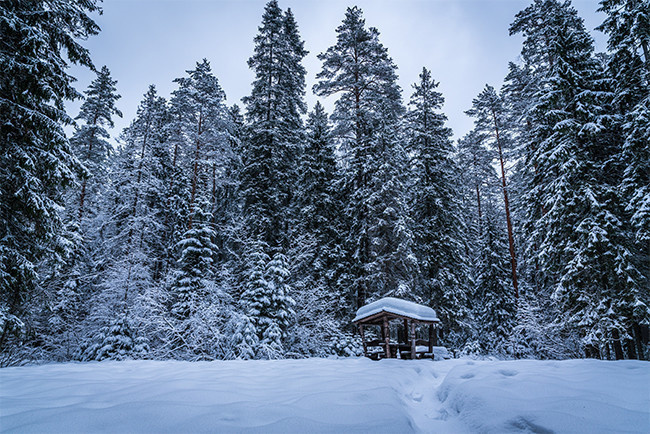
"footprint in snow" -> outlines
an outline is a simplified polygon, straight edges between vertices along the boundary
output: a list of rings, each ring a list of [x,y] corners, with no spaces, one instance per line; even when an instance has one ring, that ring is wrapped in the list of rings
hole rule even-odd
[[[505,376],[510,377],[514,376],[518,374],[518,371],[514,370],[502,369],[498,371],[501,375]]]
[[[470,379],[474,377],[476,375],[473,373],[467,373],[460,376],[461,379]]]

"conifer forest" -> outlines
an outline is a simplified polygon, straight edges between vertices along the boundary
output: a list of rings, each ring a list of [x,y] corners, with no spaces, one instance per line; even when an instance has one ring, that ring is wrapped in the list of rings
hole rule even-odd
[[[121,111],[120,83],[111,75],[111,66],[95,65],[84,41],[101,31],[92,17],[112,5],[94,0],[1,0],[0,11],[0,366],[47,361],[147,359],[164,360],[271,359],[361,355],[361,340],[351,321],[359,307],[388,295],[433,307],[441,321],[437,339],[454,354],[543,359],[650,359],[650,7],[648,0],[601,0],[592,4],[606,19],[591,31],[568,0],[533,0],[513,17],[508,32],[522,38],[521,54],[509,64],[503,82],[486,85],[465,110],[475,127],[456,141],[443,111],[444,97],[430,65],[424,64],[408,90],[398,85],[398,70],[378,30],[355,5],[341,10],[334,44],[317,56],[320,65],[313,88],[306,85],[305,45],[293,10],[274,0],[263,8],[248,65],[255,77],[240,104],[230,103],[208,60],[200,59],[176,79],[170,97],[160,95],[154,82],[144,90],[136,115],[122,132],[112,128]],[[87,88],[77,88],[68,66],[87,67],[97,75]],[[335,103],[306,106],[307,92]],[[593,33],[606,36],[606,52],[596,52]],[[79,112],[67,112],[66,102],[81,100]]]

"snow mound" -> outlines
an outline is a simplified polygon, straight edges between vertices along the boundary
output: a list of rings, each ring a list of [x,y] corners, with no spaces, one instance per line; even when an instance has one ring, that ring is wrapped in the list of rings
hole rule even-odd
[[[590,433],[601,432],[650,432],[650,363],[638,361],[623,361],[611,362],[591,360],[545,361],[524,360],[520,361],[488,362],[468,361],[450,371],[438,390],[438,395],[450,415],[457,415],[472,431],[486,433],[519,432],[550,433],[555,432]]]
[[[391,297],[386,297],[366,305],[357,310],[356,317],[352,320],[355,322],[383,311],[423,321],[428,321],[439,322],[435,312],[432,308],[412,302]]]

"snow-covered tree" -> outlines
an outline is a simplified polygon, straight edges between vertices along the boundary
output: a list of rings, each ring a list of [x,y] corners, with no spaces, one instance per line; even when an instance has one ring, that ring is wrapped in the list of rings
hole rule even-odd
[[[343,179],[339,188],[347,202],[345,210],[346,227],[344,243],[349,260],[347,265],[348,273],[340,278],[347,290],[350,309],[364,305],[367,299],[392,293],[409,292],[415,268],[412,252],[412,237],[404,186],[407,158],[401,135],[400,120],[404,110],[397,80],[396,67],[388,55],[387,49],[380,43],[378,30],[372,27],[367,30],[360,8],[347,8],[343,22],[337,29],[337,42],[318,57],[324,62],[313,90],[320,96],[338,95],[332,120],[335,124],[334,134],[339,138],[344,156],[344,168]]]
[[[73,182],[75,172],[81,167],[74,155],[62,127],[73,122],[64,111],[64,101],[79,98],[80,94],[72,87],[73,78],[66,72],[67,60],[75,64],[93,68],[88,51],[77,42],[77,38],[84,38],[98,33],[99,28],[87,14],[99,10],[95,0],[64,2],[37,1],[5,1],[0,8],[0,32],[2,39],[0,62],[1,75],[0,82],[0,140],[2,147],[0,154],[0,274],[0,309],[2,321],[0,333],[0,350],[3,354],[16,346],[8,342],[21,333],[28,312],[23,311],[25,304],[32,294],[38,274],[37,265],[43,260],[59,260],[71,246],[62,236],[62,223],[60,214],[63,188]]]
[[[593,55],[593,43],[576,11],[568,4],[550,0],[538,1],[518,15],[510,30],[525,34],[524,53],[544,62],[545,68],[531,113],[532,117],[531,144],[525,163],[533,169],[527,183],[526,202],[528,206],[529,251],[544,271],[544,286],[552,291],[552,298],[561,311],[559,320],[566,327],[578,330],[587,355],[599,354],[599,349],[612,344],[618,357],[623,357],[619,341],[629,339],[627,332],[633,319],[648,318],[648,308],[643,296],[641,275],[635,264],[628,228],[622,212],[623,205],[613,158],[616,154],[616,142],[612,139],[614,126],[608,105],[612,94],[605,80],[602,65]],[[541,33],[549,39],[533,53],[531,38]],[[633,349],[633,343],[627,342],[628,350]]]
[[[107,359],[112,360],[137,359],[146,357],[149,351],[149,346],[145,337],[137,336],[128,321],[128,317],[121,316],[113,320],[111,324],[101,329],[95,338],[97,342],[86,348],[81,357],[84,360],[95,360],[99,361]]]
[[[303,136],[301,115],[307,111],[304,101],[305,70],[301,63],[307,52],[299,35],[297,25],[291,11],[282,12],[276,0],[272,0],[266,5],[258,35],[254,38],[255,46],[254,53],[247,63],[255,74],[251,94],[242,99],[246,105],[249,134],[243,144],[242,155],[243,166],[240,175],[240,189],[243,202],[243,209],[248,235],[252,239],[261,238],[272,251],[288,248],[291,237],[289,231],[294,219],[293,212],[298,166]]]
[[[462,213],[461,194],[458,183],[458,169],[452,155],[454,150],[450,139],[451,130],[445,126],[446,116],[439,112],[444,102],[442,94],[436,90],[438,84],[432,79],[430,71],[423,67],[418,82],[413,85],[414,90],[409,103],[410,110],[407,114],[409,148],[413,166],[411,191],[412,197],[412,217],[414,221],[415,249],[418,257],[420,276],[417,283],[417,294],[425,303],[435,306],[446,330],[461,334],[467,327],[468,301],[469,273],[466,252],[466,228]]]
[[[614,87],[614,109],[617,121],[621,126],[622,149],[619,154],[618,162],[623,171],[621,185],[624,192],[625,213],[631,224],[634,237],[634,249],[635,263],[643,275],[642,287],[650,282],[650,252],[648,248],[650,244],[650,47],[650,4],[641,0],[601,0],[599,11],[606,13],[606,17],[599,29],[608,35],[608,48],[611,53],[607,60],[607,68]],[[650,357],[648,345],[643,348],[641,327],[648,327],[648,320],[637,313],[633,314],[633,319],[629,333],[634,336],[638,357]],[[645,297],[644,304],[649,304],[650,300]]]
[[[177,243],[178,255],[178,268],[172,290],[174,294],[171,312],[180,321],[184,321],[196,314],[198,302],[205,297],[210,281],[214,276],[214,260],[217,249],[213,242],[214,231],[209,222],[209,215],[202,209],[208,205],[204,204],[195,206],[192,227],[186,230],[182,239]]]
[[[95,199],[105,182],[105,176],[108,166],[107,161],[112,149],[111,144],[107,141],[109,134],[104,127],[114,127],[113,116],[121,117],[122,113],[116,108],[115,103],[121,97],[116,92],[116,86],[117,81],[112,79],[108,67],[103,66],[85,92],[86,98],[81,106],[79,114],[76,119],[85,122],[75,132],[71,140],[74,153],[87,169],[80,174],[80,189],[76,202],[79,222],[84,219],[84,212],[88,210],[94,211],[87,219],[97,212],[97,204]]]
[[[189,200],[186,227],[191,228],[195,204],[202,199],[210,200],[210,191],[215,190],[218,176],[225,161],[226,149],[229,145],[229,116],[224,103],[225,95],[216,77],[212,74],[209,62],[204,58],[202,62],[197,62],[195,69],[187,71],[188,76],[176,79],[180,87],[174,91],[170,102],[173,121],[169,126],[174,144],[173,164],[181,167],[189,181]]]
[[[475,129],[482,139],[487,140],[487,145],[495,149],[501,171],[501,181],[509,245],[512,283],[515,299],[519,296],[517,273],[517,266],[514,237],[506,175],[504,149],[509,143],[509,132],[506,127],[507,112],[502,98],[497,93],[492,86],[486,85],[485,89],[473,100],[471,109],[465,113],[475,118]]]
[[[268,358],[276,358],[284,355],[284,340],[287,336],[286,331],[290,324],[293,313],[293,307],[295,303],[291,295],[289,266],[286,256],[277,252],[272,259],[264,253],[265,247],[261,242],[253,246],[248,256],[248,279],[246,289],[242,295],[242,302],[247,318],[244,322],[244,327],[257,332],[257,337],[261,345],[258,349],[258,356]],[[245,321],[250,321],[251,325],[247,326]]]
[[[476,291],[474,301],[477,335],[483,351],[488,353],[511,354],[513,349],[509,347],[515,323],[516,304],[514,295],[511,288],[507,249],[507,237],[500,220],[501,214],[494,202],[494,197],[487,196],[484,204],[480,238],[478,242],[480,251],[477,266]]]

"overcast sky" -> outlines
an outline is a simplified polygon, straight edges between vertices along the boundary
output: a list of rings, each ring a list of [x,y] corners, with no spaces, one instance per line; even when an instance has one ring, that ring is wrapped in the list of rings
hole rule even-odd
[[[430,70],[446,100],[444,111],[457,139],[472,129],[472,121],[462,113],[471,106],[471,101],[487,83],[499,88],[506,73],[508,61],[516,60],[521,48],[521,38],[508,36],[508,28],[516,13],[530,4],[531,0],[279,0],[280,8],[292,8],[308,53],[304,63],[308,72],[306,101],[311,109],[317,98],[310,92],[322,63],[316,58],[337,40],[335,30],[340,24],[348,6],[357,5],[363,10],[367,26],[375,26],[380,32],[380,39],[398,67],[399,78],[406,103],[411,93],[411,84],[416,81],[423,65]],[[103,15],[94,17],[103,31],[85,42],[97,67],[107,65],[117,82],[118,92],[123,96],[117,103],[125,117],[115,120],[114,137],[130,123],[149,84],[155,84],[160,94],[168,97],[175,87],[173,79],[182,76],[202,58],[207,58],[227,95],[228,104],[241,104],[240,99],[249,93],[253,75],[246,63],[253,51],[253,40],[261,21],[265,0],[104,0]],[[597,0],[573,0],[574,4],[590,31],[602,22],[603,15],[596,12]],[[95,76],[87,70],[72,67],[71,74],[78,78],[77,89],[84,90]],[[598,50],[605,50],[605,39],[600,32],[592,31]],[[74,117],[78,112],[79,103],[71,103],[68,110]],[[330,99],[322,102],[330,112],[334,102]]]

